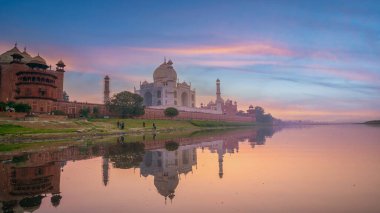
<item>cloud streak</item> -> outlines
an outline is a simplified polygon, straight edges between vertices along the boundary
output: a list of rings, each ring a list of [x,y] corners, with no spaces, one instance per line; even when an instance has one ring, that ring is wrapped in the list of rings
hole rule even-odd
[[[163,54],[180,55],[192,55],[190,56],[199,55],[240,55],[263,56],[292,56],[293,52],[285,48],[269,44],[259,43],[247,43],[245,44],[219,45],[220,46],[202,46],[196,47],[192,46],[188,47],[164,48],[133,48],[136,50]]]

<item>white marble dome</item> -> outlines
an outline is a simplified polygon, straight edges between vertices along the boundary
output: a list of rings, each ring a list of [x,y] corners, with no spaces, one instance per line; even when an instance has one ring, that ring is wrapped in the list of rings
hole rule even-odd
[[[170,60],[167,62],[162,63],[159,67],[156,68],[153,74],[154,83],[155,82],[161,82],[172,81],[176,82],[177,78],[177,74],[175,70],[172,65],[174,63]]]

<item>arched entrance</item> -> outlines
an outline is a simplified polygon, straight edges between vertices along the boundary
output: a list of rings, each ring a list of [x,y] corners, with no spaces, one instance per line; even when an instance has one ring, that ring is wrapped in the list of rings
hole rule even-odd
[[[181,96],[181,100],[182,106],[188,106],[188,94],[185,92],[183,92]]]
[[[147,106],[152,106],[152,93],[148,92],[147,91],[144,95],[144,105]]]

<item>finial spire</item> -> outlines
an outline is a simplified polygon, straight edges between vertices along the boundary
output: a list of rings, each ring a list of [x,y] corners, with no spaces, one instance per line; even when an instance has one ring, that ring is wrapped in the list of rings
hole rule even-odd
[[[24,52],[26,52],[26,46],[24,46]]]
[[[15,43],[15,47],[17,48],[17,40]]]
[[[164,63],[166,63],[166,56],[164,56]]]

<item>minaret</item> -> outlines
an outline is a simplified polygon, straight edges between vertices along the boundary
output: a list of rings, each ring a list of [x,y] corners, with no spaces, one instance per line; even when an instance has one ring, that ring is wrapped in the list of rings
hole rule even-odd
[[[222,106],[224,103],[224,102],[221,96],[220,84],[220,80],[218,78],[216,81],[216,103],[215,101],[216,105],[217,111],[222,111]]]
[[[56,81],[57,87],[57,99],[62,101],[64,100],[63,93],[64,79],[65,69],[64,69],[66,65],[64,63],[62,60],[59,60],[56,65],[56,73],[57,77],[58,77]]]
[[[109,82],[110,84],[110,79],[108,75],[106,75],[104,79],[104,104],[108,103],[110,100],[110,87]]]
[[[223,177],[224,172],[223,171],[223,156],[224,154],[222,149],[220,148],[222,147],[219,147],[217,152],[218,154],[219,171],[219,178],[222,179]]]
[[[221,100],[221,96],[220,85],[220,81],[218,78],[216,81],[216,98],[217,102],[219,100]]]

